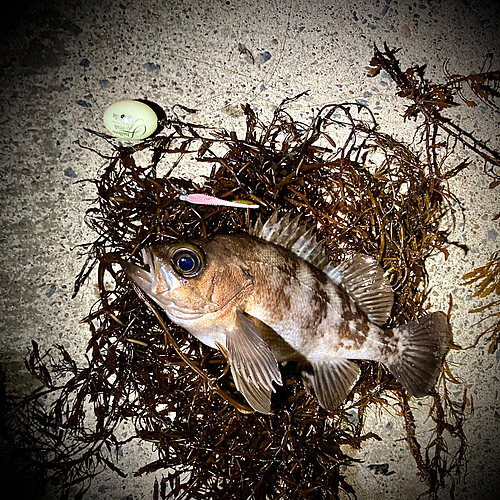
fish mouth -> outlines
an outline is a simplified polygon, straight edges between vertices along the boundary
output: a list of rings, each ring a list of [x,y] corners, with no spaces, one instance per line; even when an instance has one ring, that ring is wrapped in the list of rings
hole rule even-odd
[[[141,253],[144,261],[145,265],[149,267],[149,275],[151,282],[151,291],[156,294],[160,294],[168,291],[172,289],[171,283],[168,282],[165,276],[153,255],[152,251],[148,248],[143,248]]]
[[[187,310],[177,306],[173,300],[165,295],[174,289],[171,273],[163,272],[160,265],[159,267],[153,258],[152,252],[147,248],[143,248],[142,254],[145,265],[149,267],[150,271],[136,265],[129,261],[125,261],[121,263],[124,270],[130,279],[145,293],[167,312],[168,315],[180,320],[194,320],[206,314],[206,310]]]
[[[123,261],[121,264],[124,270],[130,279],[142,290],[150,296],[153,291],[152,278],[150,273],[144,269],[136,265],[129,261]]]
[[[149,270],[147,270],[128,261],[123,262],[122,266],[130,279],[146,293],[150,296],[156,299],[155,296],[160,296],[164,293],[170,291],[172,288],[171,284],[165,278],[166,273],[162,273],[161,268],[157,263],[153,256],[152,251],[148,248],[143,248],[141,252],[144,264]]]
[[[161,268],[153,257],[152,251],[148,248],[143,248],[141,252],[145,266],[150,269],[149,271],[136,265],[129,261],[122,262],[122,266],[127,274],[133,281],[137,285],[146,293],[151,296],[155,295],[160,295],[173,289],[173,284],[169,273],[164,273]]]

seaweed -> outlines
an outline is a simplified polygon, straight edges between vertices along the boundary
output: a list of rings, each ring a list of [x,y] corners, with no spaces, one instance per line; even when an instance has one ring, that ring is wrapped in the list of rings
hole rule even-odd
[[[398,95],[414,101],[407,108],[404,114],[404,118],[413,118],[424,117],[421,126],[425,131],[425,140],[428,159],[433,154],[428,142],[431,137],[436,137],[438,129],[446,134],[447,138],[455,140],[481,157],[484,163],[484,171],[492,180],[488,188],[494,189],[500,185],[500,155],[497,151],[458,126],[448,117],[443,114],[445,110],[459,106],[460,101],[470,107],[477,107],[476,99],[496,112],[500,112],[500,108],[494,100],[500,98],[500,71],[491,71],[492,54],[488,53],[479,73],[472,73],[468,75],[450,74],[445,64],[446,83],[434,84],[425,78],[425,66],[412,66],[403,71],[395,56],[398,50],[390,50],[385,43],[383,53],[375,46],[370,76],[374,76],[382,70],[386,71],[396,83],[399,89]],[[499,280],[500,260],[499,252],[494,252],[490,257],[488,263],[473,270],[463,276],[464,286],[476,283],[477,289],[473,296],[484,298],[492,293],[500,294]],[[490,319],[496,321],[486,328],[476,339],[471,348],[476,346],[483,337],[489,335],[486,340],[490,343],[488,350],[490,354],[496,351],[500,337],[500,315],[497,311],[500,301],[494,300],[488,304],[471,309],[469,313],[489,312],[480,322]],[[468,97],[465,92],[466,87],[475,97]],[[500,213],[493,215],[492,220],[499,220]]]
[[[145,245],[184,238],[247,230],[259,214],[265,218],[275,211],[301,214],[304,223],[315,224],[331,261],[340,262],[356,251],[375,256],[387,272],[395,291],[395,303],[389,327],[423,315],[429,289],[426,260],[440,251],[447,259],[456,201],[447,182],[468,166],[468,161],[446,167],[456,140],[477,153],[493,167],[488,174],[497,176],[498,154],[454,126],[442,113],[466,81],[483,100],[496,96],[497,73],[462,80],[453,75],[453,84],[438,86],[425,81],[423,67],[402,73],[394,53],[387,48],[384,54],[375,49],[373,74],[385,68],[399,86],[401,95],[416,100],[405,116],[424,119],[416,148],[380,131],[370,109],[357,103],[328,104],[316,110],[308,123],[297,121],[287,109],[297,97],[283,101],[266,124],[249,105],[242,106],[247,123],[243,138],[233,131],[184,122],[176,118],[162,120],[162,133],[132,146],[119,144],[105,134],[95,133],[108,142],[109,155],[93,149],[104,161],[99,177],[91,180],[98,195],[85,220],[97,235],[95,241],[80,247],[86,261],[75,282],[75,295],[88,279],[97,279],[100,299],[84,320],[90,328],[86,366],[80,368],[61,345],[43,354],[34,342],[27,366],[42,384],[31,396],[15,403],[8,417],[14,445],[49,471],[66,499],[72,486],[80,488],[75,498],[82,498],[92,478],[105,467],[123,475],[114,458],[117,449],[135,438],[154,443],[158,459],[141,467],[135,475],[162,471],[162,480],[155,482],[153,498],[338,498],[341,491],[354,498],[356,493],[346,478],[345,468],[358,462],[349,453],[379,436],[364,429],[365,416],[371,408],[399,406],[405,423],[407,443],[432,499],[445,487],[451,495],[467,464],[467,440],[462,427],[471,403],[465,390],[459,402],[452,399],[447,385],[458,383],[446,363],[428,413],[435,427],[424,451],[418,440],[411,399],[381,364],[362,362],[362,376],[343,407],[327,412],[307,393],[291,362],[282,369],[285,383],[272,398],[273,415],[255,414],[236,390],[223,355],[206,347],[168,319],[127,277],[119,264],[128,259],[139,262],[138,251]],[[228,200],[246,200],[260,206],[259,210],[221,206],[191,205],[185,196],[196,192]],[[196,182],[175,173],[188,160],[210,165],[212,172]],[[119,424],[131,421],[136,433],[122,442],[116,437]],[[436,143],[439,126],[455,140]]]
[[[404,115],[405,119],[411,118],[415,120],[422,118],[421,126],[428,162],[432,163],[436,161],[436,140],[439,131],[445,134],[445,145],[451,139],[459,143],[465,148],[477,154],[484,162],[485,172],[496,180],[500,179],[499,171],[500,163],[500,154],[486,143],[462,128],[445,115],[445,111],[460,105],[457,95],[461,102],[471,107],[477,106],[476,101],[465,96],[464,91],[465,85],[472,92],[475,98],[497,112],[500,110],[494,99],[500,97],[500,70],[490,71],[491,67],[492,54],[488,54],[480,72],[467,75],[449,74],[445,64],[446,82],[437,84],[425,79],[425,65],[418,66],[414,65],[403,71],[395,55],[400,49],[389,49],[385,43],[383,53],[375,45],[369,76],[375,76],[383,70],[387,72],[400,90],[396,94],[414,102],[406,108]],[[487,64],[489,68],[485,71]]]
[[[500,250],[492,254],[486,264],[475,269],[462,277],[465,285],[476,284],[476,290],[473,295],[482,298],[486,298],[491,294],[500,295]],[[492,354],[497,350],[500,340],[500,299],[496,299],[484,305],[474,308],[469,311],[471,313],[487,312],[487,314],[479,323],[488,320],[492,320],[492,323],[482,331],[476,339],[474,343],[470,348],[475,347],[480,342],[483,337],[489,335],[485,340],[490,343],[487,351]]]

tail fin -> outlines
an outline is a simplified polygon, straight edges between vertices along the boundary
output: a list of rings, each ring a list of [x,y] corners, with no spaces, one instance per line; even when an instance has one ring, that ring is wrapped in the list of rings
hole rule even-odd
[[[428,394],[433,387],[439,375],[444,358],[449,348],[450,331],[446,315],[442,312],[437,312],[421,317],[418,322],[414,321],[395,329],[395,333],[400,332],[400,356],[397,362],[387,365],[390,371],[410,394],[416,397],[422,397]]]

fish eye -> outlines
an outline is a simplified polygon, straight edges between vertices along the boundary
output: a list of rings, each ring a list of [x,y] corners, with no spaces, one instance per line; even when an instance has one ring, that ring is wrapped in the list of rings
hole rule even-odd
[[[173,269],[179,274],[184,277],[193,277],[199,274],[203,270],[205,263],[204,255],[202,251],[199,247],[189,244],[181,244],[174,247],[171,251],[170,259]]]

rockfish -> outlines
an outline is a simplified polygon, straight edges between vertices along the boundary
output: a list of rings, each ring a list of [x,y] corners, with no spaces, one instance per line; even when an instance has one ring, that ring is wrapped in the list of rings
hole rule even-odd
[[[379,264],[374,258],[359,254],[337,266],[330,264],[321,244],[317,241],[313,227],[309,229],[288,217],[278,221],[277,212],[263,225],[260,218],[248,233],[217,235],[208,240],[198,239],[143,248],[142,254],[147,270],[130,263],[124,265],[127,274],[145,293],[164,309],[170,320],[184,328],[207,346],[222,350],[227,357],[236,386],[254,410],[270,414],[273,383],[283,385],[278,363],[298,361],[307,391],[313,389],[320,405],[326,409],[334,409],[343,403],[358,379],[360,370],[354,359],[371,360],[383,363],[409,393],[416,397],[423,397],[433,388],[448,350],[450,333],[446,314],[437,311],[410,323],[391,329],[381,327],[389,318],[394,298],[392,289]]]

